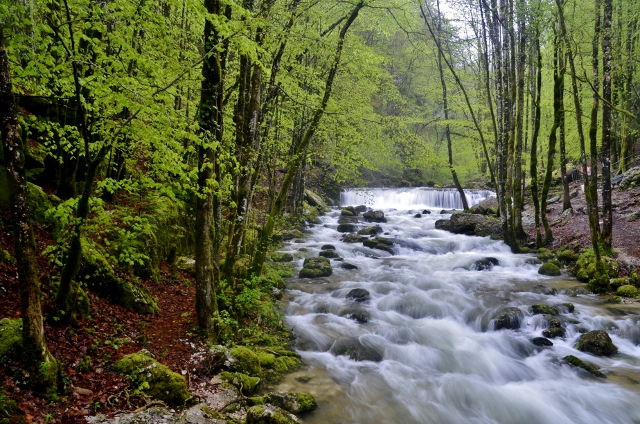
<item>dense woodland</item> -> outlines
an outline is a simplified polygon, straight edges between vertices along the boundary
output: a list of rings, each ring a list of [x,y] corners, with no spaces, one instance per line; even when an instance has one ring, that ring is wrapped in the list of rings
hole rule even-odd
[[[431,1],[367,0],[358,1],[304,0],[116,0],[101,2],[78,0],[1,0],[0,110],[3,147],[0,200],[5,210],[3,228],[11,226],[14,245],[2,254],[17,267],[21,287],[23,360],[37,392],[52,396],[60,386],[61,370],[44,339],[38,254],[49,259],[44,289],[55,294],[46,310],[48,325],[74,326],[90,312],[88,289],[107,296],[118,290],[140,300],[146,291],[140,282],[162,280],[159,263],[175,271],[185,258],[194,258],[195,302],[192,306],[199,336],[217,343],[237,343],[238,325],[250,315],[264,293],[270,292],[278,270],[265,262],[285,232],[322,209],[318,195],[335,200],[343,186],[418,186],[490,188],[498,194],[504,241],[516,252],[528,242],[521,220],[524,202],[534,204],[536,225],[535,245],[540,248],[554,240],[546,215],[550,186],[564,183],[564,209],[570,208],[569,181],[584,178],[593,247],[597,260],[611,249],[611,178],[627,170],[637,156],[640,99],[637,80],[640,3],[623,0],[479,0]],[[50,230],[52,240],[43,252],[35,251],[33,222]],[[146,313],[156,312],[151,300],[135,302]]]

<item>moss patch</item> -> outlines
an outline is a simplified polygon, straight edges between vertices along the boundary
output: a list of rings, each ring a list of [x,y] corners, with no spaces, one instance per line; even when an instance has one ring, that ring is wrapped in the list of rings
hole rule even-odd
[[[260,361],[258,355],[248,348],[246,347],[240,346],[230,350],[230,355],[233,359],[233,362],[231,366],[232,370],[251,376],[260,377],[262,373],[260,365]]]
[[[531,306],[531,311],[534,315],[537,314],[543,314],[556,315],[558,314],[558,310],[554,308],[547,305],[539,304],[535,304]]]
[[[256,377],[252,377],[245,374],[236,372],[232,373],[228,372],[222,372],[219,377],[224,381],[225,381],[239,389],[242,393],[246,395],[250,395],[254,393],[257,387],[260,382],[260,378]]]
[[[175,406],[183,405],[191,396],[184,378],[179,374],[172,371],[167,367],[159,363],[142,352],[127,355],[115,363],[113,367],[114,371],[127,376],[134,385],[136,385],[149,395]]]
[[[571,365],[582,369],[588,372],[596,377],[603,378],[607,378],[596,366],[584,362],[578,358],[572,355],[564,357],[565,362]]]
[[[561,275],[561,272],[558,266],[553,263],[549,262],[545,263],[539,268],[538,273],[542,275],[553,276],[557,276]]]
[[[618,288],[616,292],[619,296],[630,298],[634,298],[638,296],[638,290],[635,286],[631,285],[623,285]]]
[[[6,358],[13,358],[19,355],[22,343],[22,319],[15,319],[3,318],[0,322],[0,362]]]

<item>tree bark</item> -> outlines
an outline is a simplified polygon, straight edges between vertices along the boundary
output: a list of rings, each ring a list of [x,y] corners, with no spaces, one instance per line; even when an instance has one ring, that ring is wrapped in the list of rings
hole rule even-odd
[[[533,207],[534,205],[534,214],[536,237],[536,246],[541,248],[542,244],[539,195],[538,178],[537,144],[541,122],[541,107],[540,103],[541,99],[542,77],[542,56],[539,35],[539,30],[536,30],[536,46],[537,56],[536,79],[534,107],[534,116],[533,131],[531,143],[530,171],[531,177],[531,187],[530,185]]]
[[[22,328],[22,362],[27,370],[32,376],[35,391],[46,396],[55,396],[61,371],[58,363],[48,350],[45,338],[41,305],[41,294],[36,257],[36,246],[30,220],[30,213],[28,201],[28,191],[25,167],[25,156],[17,118],[17,108],[12,88],[8,56],[4,41],[4,26],[0,24],[0,117],[5,163],[8,177],[15,250],[17,261],[19,287],[21,304]]]
[[[601,236],[601,240],[606,249],[610,250],[612,245],[612,211],[611,188],[611,141],[612,137],[611,132],[612,122],[611,118],[612,112],[612,80],[611,76],[613,59],[612,54],[611,36],[612,30],[612,0],[604,0],[602,49],[603,59],[603,107],[602,130],[602,144],[601,148],[602,162],[602,187],[603,223]]]

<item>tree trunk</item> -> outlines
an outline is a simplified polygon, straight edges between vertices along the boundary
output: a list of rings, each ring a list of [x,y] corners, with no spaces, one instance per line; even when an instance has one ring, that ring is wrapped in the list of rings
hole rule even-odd
[[[210,338],[215,335],[215,316],[217,312],[216,293],[220,276],[219,261],[219,248],[220,229],[216,222],[220,222],[220,200],[216,201],[216,190],[219,190],[219,166],[217,152],[223,133],[222,109],[224,68],[226,59],[226,49],[215,49],[221,42],[220,34],[211,19],[206,18],[204,29],[204,50],[212,53],[203,61],[200,106],[198,118],[202,139],[201,144],[198,149],[198,196],[196,202],[196,220],[195,227],[196,243],[195,262],[196,296],[196,312],[198,327],[204,337]],[[223,7],[220,0],[205,0],[205,7],[209,15],[222,15]]]
[[[516,138],[514,163],[515,165],[513,186],[514,208],[513,212],[514,216],[515,233],[518,238],[524,238],[526,235],[523,228],[522,221],[522,213],[524,201],[523,192],[523,183],[522,160],[524,133],[525,87],[526,47],[527,32],[525,20],[523,16],[525,12],[525,2],[520,0],[518,26],[520,36],[519,49],[517,92]]]
[[[541,99],[542,77],[542,56],[539,35],[539,31],[536,29],[536,45],[537,57],[536,78],[535,95],[534,106],[535,104],[533,130],[531,145],[530,171],[531,177],[531,191],[532,201],[534,208],[534,213],[536,237],[536,247],[542,247],[542,241],[540,215],[540,206],[538,181],[537,144],[541,121],[541,107],[540,103]]]
[[[577,77],[573,50],[570,43],[571,41],[568,36],[565,22],[563,0],[555,0],[558,10],[558,15],[565,47],[567,50],[568,58],[571,71],[571,77],[572,89],[581,155],[581,160],[586,199],[589,219],[591,240],[597,262],[601,260],[598,242],[599,234],[599,230],[597,216],[597,203],[595,206],[595,214],[591,197],[589,193],[589,185],[587,173],[587,169],[586,150],[582,119],[582,107],[579,95],[580,91],[577,82]]]
[[[612,110],[612,80],[611,76],[612,68],[612,47],[611,43],[612,21],[612,0],[604,0],[603,29],[602,45],[603,61],[603,107],[602,130],[602,144],[601,148],[602,162],[602,187],[603,222],[601,240],[606,249],[610,250],[612,245],[612,211],[611,188],[611,130],[612,124],[611,120]]]
[[[361,1],[355,5],[340,32],[337,46],[332,65],[327,77],[324,94],[322,100],[305,132],[304,136],[298,145],[289,165],[288,169],[279,191],[267,217],[251,267],[250,272],[255,275],[260,275],[264,263],[275,225],[275,221],[277,217],[281,212],[286,200],[287,193],[295,175],[302,162],[304,154],[317,128],[319,122],[324,113],[331,94],[334,80],[338,70],[345,37],[348,30],[357,17],[360,11],[364,6],[364,2]]]
[[[4,25],[0,25],[0,117],[5,163],[8,177],[14,240],[15,255],[17,260],[22,322],[22,353],[21,360],[27,370],[31,375],[35,391],[46,396],[56,396],[60,374],[60,366],[47,349],[44,331],[41,307],[41,295],[36,258],[36,246],[30,220],[24,151],[17,119],[17,108],[12,88],[8,56],[4,41]]]

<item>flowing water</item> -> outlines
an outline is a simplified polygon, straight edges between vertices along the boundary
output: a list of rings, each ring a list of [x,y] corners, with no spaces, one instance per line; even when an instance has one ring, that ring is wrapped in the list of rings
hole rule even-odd
[[[526,263],[534,255],[512,254],[505,244],[485,238],[456,235],[435,229],[435,220],[449,217],[440,211],[459,206],[456,193],[442,190],[414,189],[379,189],[363,193],[355,191],[342,193],[343,206],[364,204],[383,211],[389,222],[381,224],[385,237],[395,240],[394,254],[342,242],[337,229],[338,209],[321,218],[324,224],[315,226],[304,241],[288,244],[283,250],[296,254],[296,267],[300,268],[305,257],[317,257],[323,244],[332,244],[344,261],[331,260],[334,271],[330,277],[318,279],[291,279],[288,284],[286,320],[297,337],[297,349],[308,367],[287,377],[278,390],[311,392],[319,402],[319,409],[302,418],[307,423],[640,423],[640,319],[637,306],[608,304],[593,296],[578,294],[583,285],[567,276],[550,278],[537,274],[538,265]],[[573,313],[562,307],[560,317],[566,330],[565,338],[553,339],[553,347],[536,347],[530,340],[541,335],[546,326],[543,316],[530,314],[531,304],[558,305],[569,302],[576,306]],[[582,331],[606,329],[620,352],[612,357],[595,357],[573,348]],[[333,354],[337,340],[356,340],[376,361],[357,361]],[[494,319],[505,306],[522,309],[524,317],[517,330],[494,330]],[[562,358],[571,354],[602,369],[608,379],[596,378],[584,371],[567,365]],[[358,303],[345,297],[353,288],[365,288],[370,294],[369,301]],[[497,259],[500,263],[489,270],[475,270],[474,262],[488,257]],[[470,192],[466,195],[471,204],[479,202],[488,192]],[[345,262],[358,267],[349,271],[339,266]],[[549,289],[557,289],[557,294],[541,294]],[[361,222],[360,228],[377,225]],[[432,212],[416,218],[425,209]]]

